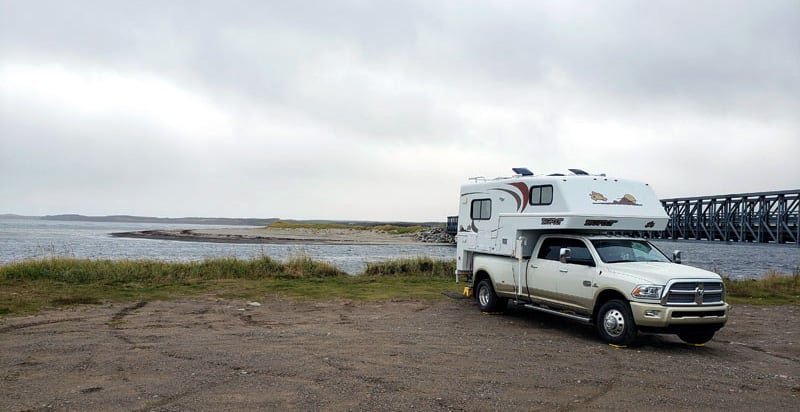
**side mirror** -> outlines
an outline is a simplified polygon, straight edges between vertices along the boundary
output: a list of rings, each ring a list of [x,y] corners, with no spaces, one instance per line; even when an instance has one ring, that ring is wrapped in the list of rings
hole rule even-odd
[[[673,255],[672,259],[674,263],[680,264],[681,262],[681,251],[679,250],[675,250],[674,252],[673,250]]]
[[[561,263],[567,263],[567,259],[571,258],[571,249],[567,248],[561,248],[560,251],[559,255],[559,259]]]

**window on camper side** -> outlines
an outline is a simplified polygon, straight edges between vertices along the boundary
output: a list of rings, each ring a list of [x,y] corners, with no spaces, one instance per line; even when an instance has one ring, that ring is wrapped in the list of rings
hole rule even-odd
[[[530,205],[548,205],[552,204],[553,198],[553,185],[544,185],[542,186],[535,186],[531,187],[530,192]]]
[[[471,208],[471,218],[474,220],[486,220],[490,219],[491,215],[491,199],[478,199],[472,201]]]

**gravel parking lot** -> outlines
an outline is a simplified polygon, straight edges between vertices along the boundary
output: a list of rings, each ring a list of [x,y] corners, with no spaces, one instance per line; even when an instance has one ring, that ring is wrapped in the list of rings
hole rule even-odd
[[[443,299],[431,303],[408,300],[377,303],[348,302],[296,302],[268,296],[257,305],[208,297],[192,301],[146,302],[93,306],[0,320],[0,410],[139,410],[143,411],[264,409],[271,410],[704,410],[799,410],[800,398],[800,313],[797,306],[770,307],[734,306],[729,323],[704,347],[687,346],[674,336],[645,335],[636,345],[619,349],[602,343],[591,328],[549,315],[513,308],[501,315],[480,314],[472,300]]]

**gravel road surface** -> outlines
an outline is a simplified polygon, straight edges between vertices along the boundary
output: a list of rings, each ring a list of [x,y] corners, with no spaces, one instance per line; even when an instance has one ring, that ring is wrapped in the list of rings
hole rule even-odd
[[[628,348],[614,348],[600,341],[591,328],[548,315],[512,307],[503,315],[481,315],[472,300],[443,298],[436,302],[400,301],[369,303],[343,301],[303,303],[269,297],[256,304],[212,298],[185,301],[106,304],[0,320],[0,411],[50,410],[199,411],[210,410],[501,410],[757,410],[761,411],[800,410],[800,310],[795,306],[773,307],[734,306],[729,323],[704,347],[688,346],[673,336],[647,335]]]

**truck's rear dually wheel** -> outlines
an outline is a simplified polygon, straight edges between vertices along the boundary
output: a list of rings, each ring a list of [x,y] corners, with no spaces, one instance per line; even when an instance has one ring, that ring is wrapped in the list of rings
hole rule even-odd
[[[478,283],[476,295],[475,294],[480,310],[484,312],[490,312],[501,311],[505,309],[507,305],[507,299],[498,297],[495,292],[491,282],[489,279],[484,279]]]
[[[637,329],[628,303],[620,300],[614,299],[604,303],[598,311],[595,322],[598,332],[602,339],[612,344],[622,345],[626,345],[633,342],[637,335]]]

